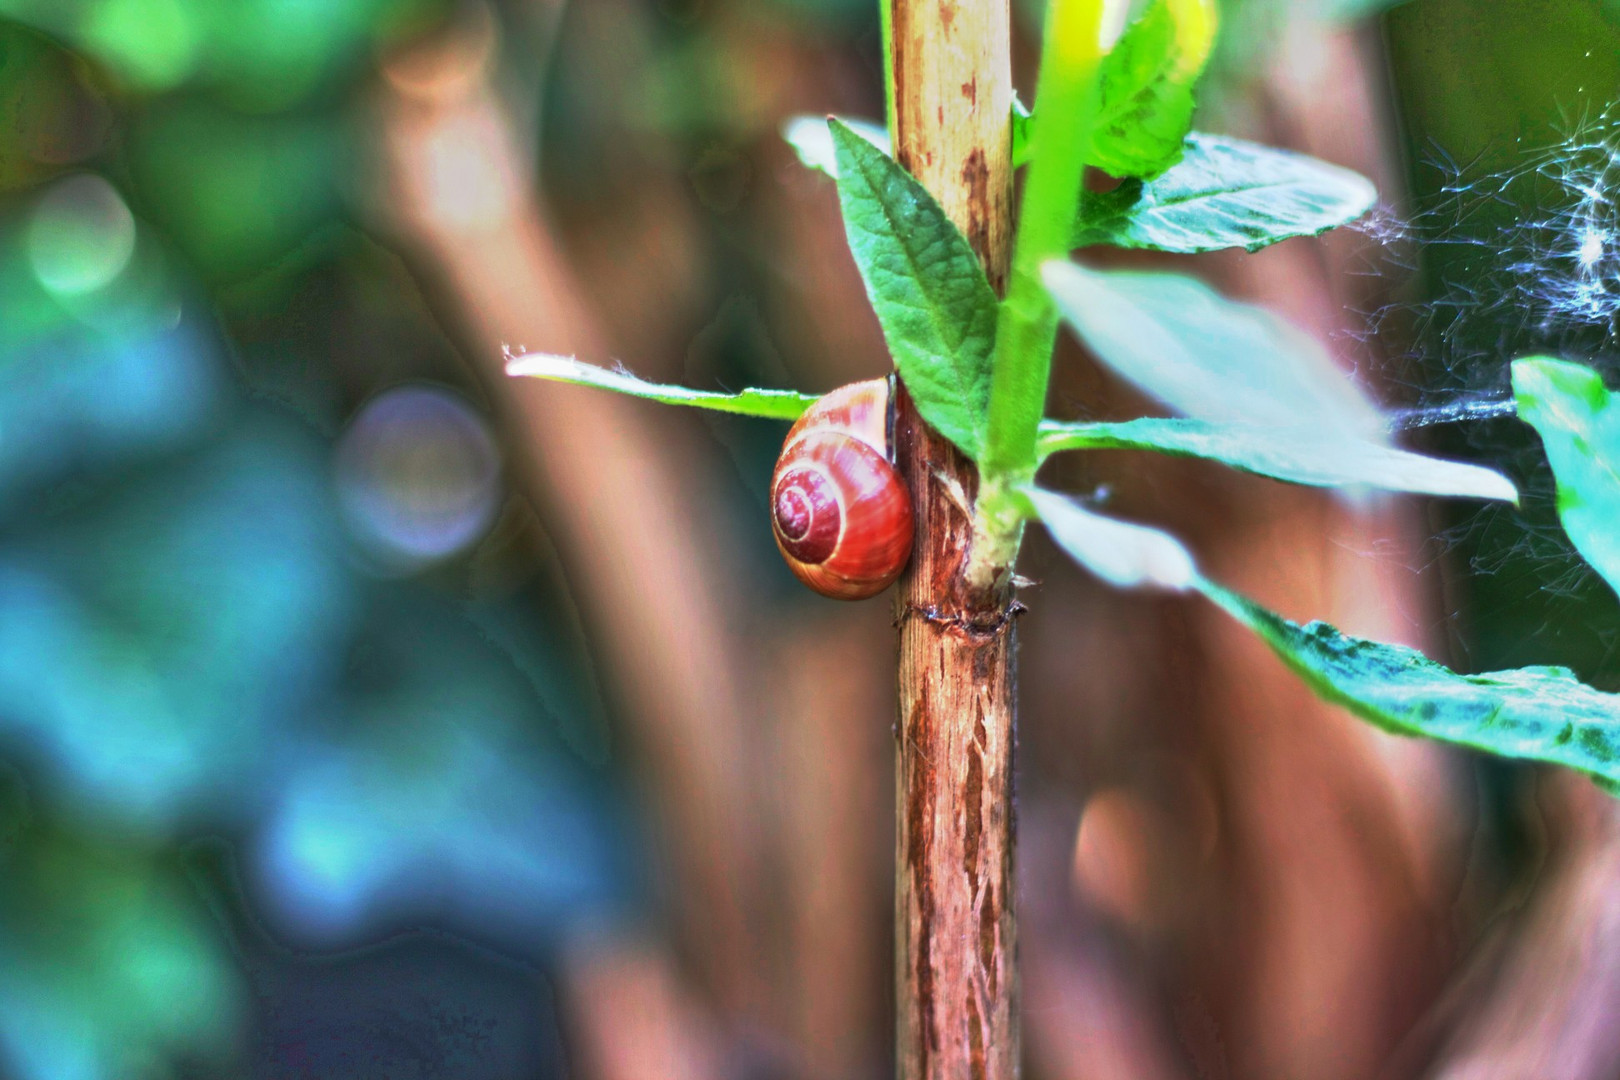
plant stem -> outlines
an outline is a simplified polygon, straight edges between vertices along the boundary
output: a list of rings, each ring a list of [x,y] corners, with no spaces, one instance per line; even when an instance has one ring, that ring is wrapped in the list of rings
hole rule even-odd
[[[893,37],[893,15],[890,3],[886,0],[880,0],[879,4],[883,63],[885,106],[884,118],[891,140],[891,144],[897,140],[896,128],[898,123],[896,102]]]
[[[1019,1058],[1013,862],[1014,633],[1005,581],[970,582],[967,569],[974,528],[970,510],[979,486],[975,467],[921,420],[901,388],[896,428],[898,461],[913,492],[918,546],[901,587],[897,783],[896,930],[897,1072],[901,1080],[1012,1080]],[[972,244],[998,291],[1004,286],[1011,235],[1011,110],[1010,26],[1007,0],[884,0],[892,21],[893,127],[897,159],[930,190]]]
[[[1106,0],[1051,0],[1047,14],[1034,123],[1034,151],[1026,180],[1007,295],[998,320],[989,419],[989,440],[983,466],[996,497],[1033,478],[1038,427],[1043,415],[1059,315],[1041,280],[1041,265],[1069,253],[1083,183],[1085,160],[1098,88],[1098,72],[1116,3]],[[988,504],[985,511],[996,517],[998,506]]]

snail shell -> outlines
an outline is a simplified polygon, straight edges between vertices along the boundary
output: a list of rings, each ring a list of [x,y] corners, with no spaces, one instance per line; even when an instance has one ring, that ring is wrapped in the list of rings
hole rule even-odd
[[[817,592],[836,599],[863,599],[877,594],[898,578],[910,558],[915,524],[910,496],[892,462],[890,380],[879,379],[847,385],[822,397],[790,429],[772,479],[771,498],[774,536],[786,561],[798,578]]]

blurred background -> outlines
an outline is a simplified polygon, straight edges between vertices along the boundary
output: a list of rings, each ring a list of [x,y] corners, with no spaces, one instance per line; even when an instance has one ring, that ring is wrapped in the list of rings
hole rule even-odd
[[[563,352],[693,386],[830,388],[888,367],[825,178],[802,169],[777,133],[795,112],[878,116],[882,59],[874,0],[0,0],[0,1076],[7,1080],[174,1078],[880,1078],[890,1074],[893,631],[886,602],[842,607],[800,590],[774,553],[763,496],[782,430],[504,378],[503,348]],[[1620,849],[1614,810],[1584,781],[1394,740],[1317,703],[1253,640],[1196,602],[1113,594],[1071,569],[1037,537],[1028,551],[1019,788],[1026,1074],[1034,1080],[1611,1076],[1620,1066]],[[1199,126],[1300,149],[1373,176],[1386,206],[1362,229],[1179,264],[1308,327],[1393,410],[1501,392],[1514,355],[1549,348],[1607,365],[1614,322],[1604,274],[1620,266],[1609,105],[1620,93],[1620,5],[1595,0],[1229,1]],[[1419,428],[1414,445],[1502,465],[1532,493],[1523,512],[1332,498],[1202,466],[1119,453],[1070,457],[1049,478],[1190,537],[1214,576],[1293,616],[1416,645],[1468,671],[1554,661],[1620,689],[1615,600],[1564,548],[1534,446],[1511,420]],[[1054,398],[1069,415],[1126,416],[1141,408],[1068,344]],[[1030,97],[1041,5],[1016,2],[1018,86]]]

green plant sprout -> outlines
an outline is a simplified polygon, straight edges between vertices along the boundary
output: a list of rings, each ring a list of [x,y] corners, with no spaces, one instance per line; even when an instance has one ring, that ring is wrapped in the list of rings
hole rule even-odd
[[[1186,254],[1236,248],[1249,251],[1349,224],[1374,207],[1377,192],[1362,176],[1308,157],[1192,129],[1193,92],[1213,40],[1215,18],[1210,0],[1156,0],[1106,48],[1107,5],[1093,0],[1053,0],[1049,7],[1034,114],[1015,106],[1013,160],[1028,167],[1006,297],[999,300],[971,247],[931,195],[892,159],[881,123],[796,117],[783,130],[803,161],[835,178],[850,247],[899,375],[922,417],[976,463],[980,474],[968,578],[1012,575],[1026,523],[1038,520],[1075,562],[1114,586],[1200,593],[1255,633],[1319,694],[1381,728],[1502,756],[1569,765],[1620,791],[1620,698],[1581,685],[1567,669],[1537,667],[1479,675],[1458,675],[1409,648],[1352,638],[1322,623],[1297,625],[1204,577],[1183,544],[1162,530],[1113,518],[1037,483],[1042,464],[1055,453],[1126,448],[1199,458],[1292,484],[1517,502],[1515,485],[1492,469],[1410,453],[1390,445],[1386,418],[1341,374],[1319,344],[1262,309],[1228,300],[1192,277],[1174,273],[1100,270],[1069,260],[1076,249],[1107,246]],[[1593,371],[1540,357],[1516,362],[1512,371],[1519,412],[1543,436],[1557,478],[1562,521],[1579,551],[1620,590],[1620,411]],[[1178,415],[1121,422],[1071,422],[1045,418],[1047,391],[1059,322],[1066,323],[1104,365]],[[508,373],[591,386],[652,400],[781,420],[798,417],[816,398],[772,389],[723,394],[649,383],[569,358],[532,353],[511,358]],[[1105,171],[1121,183],[1105,194],[1084,191],[1086,169]]]

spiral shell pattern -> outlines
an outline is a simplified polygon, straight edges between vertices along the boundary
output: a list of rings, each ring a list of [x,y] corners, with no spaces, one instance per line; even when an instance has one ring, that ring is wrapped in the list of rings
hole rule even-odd
[[[914,528],[911,500],[891,462],[889,452],[889,381],[874,380],[846,386],[820,399],[790,430],[773,477],[771,492],[773,531],[781,552],[795,574],[815,591],[837,599],[863,599],[882,591],[898,577],[910,557]]]

